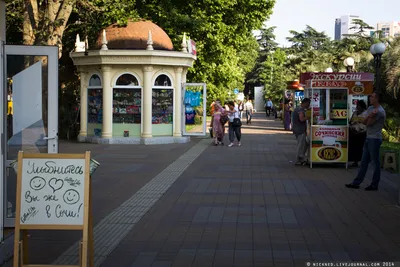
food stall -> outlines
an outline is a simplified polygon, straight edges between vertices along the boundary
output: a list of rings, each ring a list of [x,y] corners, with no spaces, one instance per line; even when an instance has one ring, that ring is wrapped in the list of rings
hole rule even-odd
[[[336,163],[345,164],[347,169],[348,155],[348,146],[349,120],[358,100],[363,98],[367,98],[373,91],[374,74],[370,73],[302,73],[300,82],[305,84],[305,94],[311,101],[309,113],[310,117],[309,137],[310,143],[310,167],[312,168],[313,164]]]

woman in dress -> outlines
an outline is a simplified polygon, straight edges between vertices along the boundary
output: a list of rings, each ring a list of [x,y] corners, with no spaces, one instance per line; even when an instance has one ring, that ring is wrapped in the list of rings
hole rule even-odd
[[[213,108],[214,106],[214,111],[212,117],[212,126],[214,142],[214,145],[224,145],[223,141],[225,132],[225,127],[221,122],[221,117],[223,116],[227,116],[226,111],[221,105],[220,101],[218,100],[214,102]]]
[[[349,156],[348,161],[353,162],[352,167],[358,167],[358,162],[362,160],[363,149],[364,143],[366,139],[366,126],[362,123],[364,119],[365,111],[368,108],[363,100],[359,100],[357,103],[356,109],[352,116],[350,121],[349,142]]]
[[[284,129],[287,130],[291,130],[291,115],[289,101],[290,103],[289,99],[285,99],[284,102]]]

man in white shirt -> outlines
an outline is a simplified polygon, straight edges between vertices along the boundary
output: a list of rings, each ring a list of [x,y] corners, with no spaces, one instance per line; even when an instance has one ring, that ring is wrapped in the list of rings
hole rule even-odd
[[[246,104],[245,105],[246,114],[247,124],[251,123],[251,121],[253,113],[253,108],[254,110],[251,100],[247,100]]]

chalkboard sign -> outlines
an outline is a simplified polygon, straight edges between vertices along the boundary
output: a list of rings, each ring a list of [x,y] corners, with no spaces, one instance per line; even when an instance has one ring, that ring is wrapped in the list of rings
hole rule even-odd
[[[26,230],[82,230],[82,240],[80,248],[81,262],[80,266],[87,266],[87,260],[89,255],[89,266],[93,266],[93,244],[90,195],[91,194],[90,179],[90,151],[83,154],[29,154],[19,151],[18,160],[17,189],[17,196],[16,215],[14,239],[14,267],[23,266],[43,266],[41,265],[30,265],[26,263],[27,253],[26,248],[27,238],[27,234]],[[22,241],[20,238],[20,231],[22,231]]]
[[[22,164],[21,197],[20,224],[41,225],[83,225],[83,213],[85,177],[85,159],[42,159],[32,158],[23,160]]]

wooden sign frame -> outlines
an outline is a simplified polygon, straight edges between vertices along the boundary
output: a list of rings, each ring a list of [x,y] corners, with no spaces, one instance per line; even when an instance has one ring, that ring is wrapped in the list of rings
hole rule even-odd
[[[15,229],[14,238],[14,252],[13,267],[89,267],[94,267],[94,255],[93,232],[92,218],[91,195],[92,192],[90,178],[90,152],[85,152],[85,154],[30,154],[20,151],[18,154],[18,167],[17,180]],[[36,225],[22,224],[20,223],[21,215],[21,200],[23,159],[85,159],[84,185],[83,220],[83,225]],[[79,249],[79,265],[58,265],[28,264],[28,239],[27,230],[78,230],[82,231],[82,238]]]

